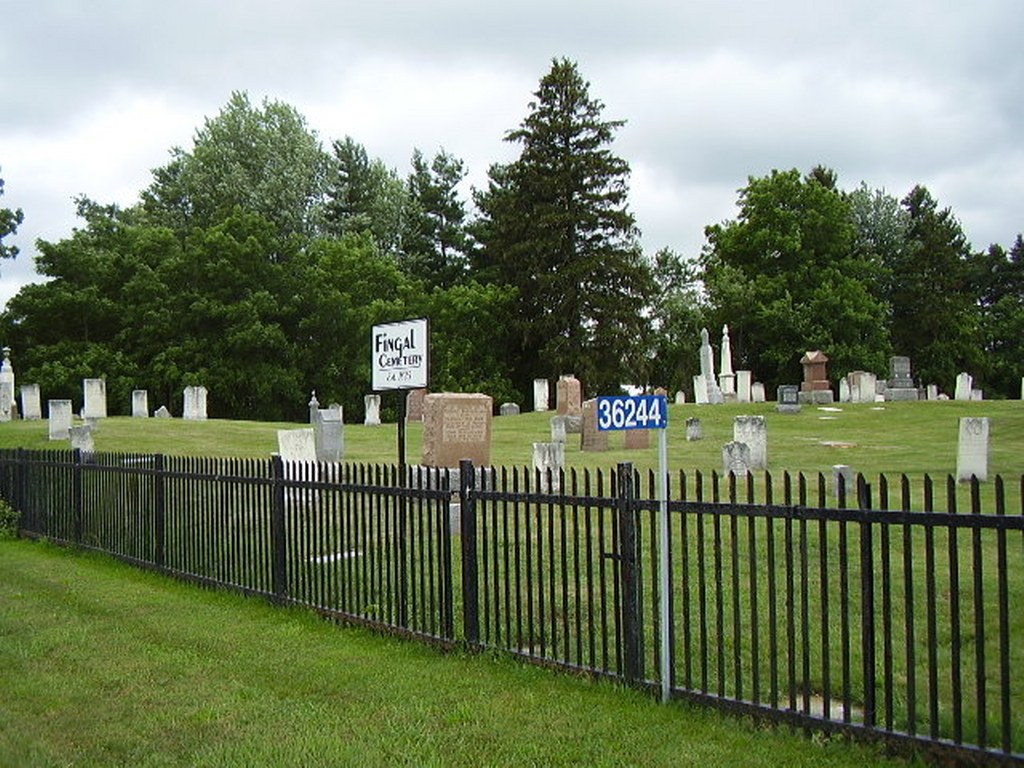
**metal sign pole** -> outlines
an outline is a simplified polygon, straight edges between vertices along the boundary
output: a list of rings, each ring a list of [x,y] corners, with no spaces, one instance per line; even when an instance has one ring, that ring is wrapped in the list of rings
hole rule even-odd
[[[670,585],[669,570],[670,564],[669,541],[667,444],[667,429],[661,429],[659,436],[659,469],[660,473],[659,488],[660,513],[659,517],[660,585],[660,657],[661,699],[664,704],[670,700],[671,690],[671,672],[670,623],[671,619],[670,606]]]

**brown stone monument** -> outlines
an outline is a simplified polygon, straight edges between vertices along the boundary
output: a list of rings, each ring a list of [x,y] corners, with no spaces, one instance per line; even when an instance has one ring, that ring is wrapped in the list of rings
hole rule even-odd
[[[557,414],[562,415],[579,416],[582,412],[581,408],[582,400],[582,389],[581,382],[572,374],[565,374],[559,377],[556,387]]]
[[[406,423],[423,422],[423,410],[424,398],[428,394],[428,390],[424,389],[416,389],[407,391],[406,398]]]
[[[581,451],[608,451],[608,433],[598,429],[597,408],[597,399],[591,399],[582,403]]]
[[[624,448],[627,450],[642,450],[649,449],[651,444],[651,430],[647,429],[633,429],[624,431]]]
[[[829,358],[819,350],[807,351],[800,361],[804,371],[804,380],[801,384],[800,391],[800,401],[820,404],[833,402],[833,396],[827,375],[826,368]]]
[[[448,393],[426,394],[423,403],[423,454],[422,463],[427,466],[444,467],[457,467],[461,459],[471,459],[476,466],[490,466],[491,423],[493,410],[492,397],[482,394]]]

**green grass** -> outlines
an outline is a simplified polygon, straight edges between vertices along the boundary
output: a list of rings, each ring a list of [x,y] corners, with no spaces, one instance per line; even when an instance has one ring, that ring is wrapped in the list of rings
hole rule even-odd
[[[302,611],[274,608],[260,601],[194,588],[95,556],[71,553],[38,543],[3,540],[0,551],[0,766],[308,765],[551,765],[854,766],[899,764],[871,749],[837,740],[808,739],[784,729],[769,729],[682,704],[659,706],[646,695],[489,656],[446,655],[427,646],[380,637],[362,630],[332,626]]]

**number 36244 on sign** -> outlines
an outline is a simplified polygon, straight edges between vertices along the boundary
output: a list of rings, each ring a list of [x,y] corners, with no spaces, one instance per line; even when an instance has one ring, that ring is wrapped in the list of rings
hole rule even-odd
[[[597,398],[597,425],[599,430],[665,429],[668,425],[667,398],[663,395],[641,395],[639,396],[610,396]]]

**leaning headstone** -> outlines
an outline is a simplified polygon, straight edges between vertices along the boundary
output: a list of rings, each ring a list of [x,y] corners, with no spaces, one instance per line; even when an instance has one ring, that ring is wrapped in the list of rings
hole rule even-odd
[[[83,419],[98,419],[107,417],[107,409],[105,379],[83,379],[84,405],[82,415]]]
[[[732,473],[737,477],[744,477],[748,475],[751,469],[750,462],[750,447],[745,443],[733,441],[724,445],[722,449],[723,474],[727,476]]]
[[[533,447],[533,469],[540,474],[540,492],[549,493],[561,490],[561,475],[565,465],[565,442],[534,442]]]
[[[149,418],[148,401],[148,390],[141,389],[132,391],[132,418]]]
[[[95,449],[92,426],[88,424],[69,427],[69,436],[72,450],[79,450],[83,453],[93,453]]]
[[[50,440],[69,440],[69,431],[72,424],[72,404],[70,400],[48,400],[48,435]]]
[[[776,410],[780,413],[797,413],[801,411],[801,407],[799,399],[799,388],[795,385],[780,385],[777,390],[777,401]]]
[[[586,400],[582,405],[581,451],[599,452],[608,450],[608,433],[598,429],[597,406],[597,399]]]
[[[548,379],[544,378],[534,379],[533,385],[534,389],[534,412],[544,412],[549,410],[549,384]]]
[[[694,417],[690,417],[686,419],[686,441],[694,441],[701,440],[703,437],[701,419]]]
[[[207,420],[207,389],[203,386],[189,386],[184,389],[183,396],[183,405],[182,418],[186,420]]]
[[[647,429],[633,429],[629,430],[625,430],[624,439],[624,448],[627,450],[645,450],[650,448],[651,440],[651,430]]]
[[[520,408],[518,404],[512,403],[503,403],[499,408],[499,416],[516,416],[520,415]]]
[[[853,503],[856,498],[856,490],[855,486],[856,478],[856,474],[850,465],[832,465],[833,493],[834,497],[838,499],[840,494],[840,487],[842,487],[847,506],[853,506]]]
[[[10,347],[3,347],[3,361],[0,365],[0,422],[10,422],[14,417],[16,405],[15,400],[15,376],[10,360]]]
[[[342,405],[333,404],[325,409],[318,409],[314,430],[316,460],[323,462],[338,462],[342,460],[344,452],[344,430]]]
[[[751,401],[755,403],[764,403],[766,400],[765,388],[763,382],[753,382],[751,386]]]
[[[969,401],[971,398],[971,394],[973,387],[973,378],[968,372],[962,372],[958,374],[956,381],[954,399],[958,401]]]
[[[379,394],[367,394],[364,398],[365,412],[364,425],[369,426],[378,426],[381,424],[380,415],[380,405],[381,399]]]
[[[425,396],[422,463],[427,466],[440,467],[457,467],[461,459],[468,459],[478,466],[490,465],[491,431],[493,401],[491,397],[483,394],[449,393],[433,393]]]
[[[423,408],[424,398],[428,393],[428,389],[418,388],[409,391],[406,395],[406,423],[421,423],[423,420]]]
[[[582,411],[582,389],[581,382],[572,374],[561,375],[556,385],[556,397],[557,413],[561,415],[580,415]]]
[[[22,406],[21,408],[22,418],[26,420],[38,420],[42,418],[40,388],[38,384],[27,384],[20,387],[21,400]]]
[[[734,418],[733,438],[735,442],[746,443],[750,448],[750,468],[760,470],[767,469],[767,431],[765,417],[761,415],[741,415]]]
[[[553,416],[550,420],[550,442],[565,444],[567,431],[566,426],[567,416]]]
[[[172,417],[170,412],[165,405],[161,405],[154,413],[154,417],[162,419],[168,419]]]
[[[957,477],[958,481],[970,480],[973,475],[980,481],[986,481],[987,477],[989,446],[989,419],[985,417],[967,417],[959,419],[959,434],[957,464]]]

